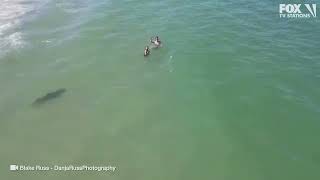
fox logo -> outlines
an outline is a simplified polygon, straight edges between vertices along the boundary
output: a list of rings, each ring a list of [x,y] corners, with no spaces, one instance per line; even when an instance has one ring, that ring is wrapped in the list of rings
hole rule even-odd
[[[305,4],[306,7],[310,13],[313,17],[316,17],[316,4],[312,4],[312,8],[310,4]]]
[[[300,9],[302,4],[279,4],[279,9],[280,17],[312,17],[310,16],[315,17],[317,16],[316,11],[316,4],[304,4],[304,5],[306,9],[302,9],[305,11],[307,10],[310,12],[308,13],[304,12]]]

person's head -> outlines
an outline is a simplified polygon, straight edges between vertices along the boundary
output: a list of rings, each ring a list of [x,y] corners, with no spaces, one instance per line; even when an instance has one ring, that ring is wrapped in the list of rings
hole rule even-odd
[[[145,50],[148,50],[150,48],[147,46],[146,45]]]
[[[159,37],[157,35],[156,38],[157,42],[159,39]]]

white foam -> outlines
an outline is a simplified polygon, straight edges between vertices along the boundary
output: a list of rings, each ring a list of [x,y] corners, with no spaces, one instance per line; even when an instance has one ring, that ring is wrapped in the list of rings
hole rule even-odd
[[[7,38],[8,41],[10,46],[14,48],[22,47],[24,43],[22,39],[22,33],[20,32],[16,32],[14,33],[9,35]]]
[[[40,42],[44,43],[48,43],[46,44],[53,42],[50,40],[44,40]]]
[[[24,43],[23,33],[18,29],[22,24],[24,19],[27,14],[32,12],[47,1],[45,0],[0,0],[0,56],[14,49],[23,47]]]
[[[5,54],[9,52],[11,50],[21,48],[25,45],[25,42],[23,41],[23,37],[21,32],[15,32],[13,33],[8,35],[4,37],[0,38],[0,49],[1,49],[0,53],[0,57]]]

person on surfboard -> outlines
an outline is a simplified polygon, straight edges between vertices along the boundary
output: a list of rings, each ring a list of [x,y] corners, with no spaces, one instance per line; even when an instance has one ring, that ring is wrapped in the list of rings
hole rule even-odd
[[[148,56],[150,54],[150,50],[148,46],[146,46],[144,50],[144,56]]]
[[[150,42],[156,46],[156,47],[160,47],[161,45],[161,41],[157,35],[155,38],[151,38]]]

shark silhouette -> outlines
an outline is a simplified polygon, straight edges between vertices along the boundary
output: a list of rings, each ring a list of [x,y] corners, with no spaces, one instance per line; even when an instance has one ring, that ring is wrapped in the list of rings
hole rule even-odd
[[[62,88],[55,91],[51,92],[50,92],[43,96],[36,99],[33,103],[33,105],[40,105],[45,103],[51,100],[55,99],[59,97],[64,93],[66,92],[66,89],[64,88]]]

